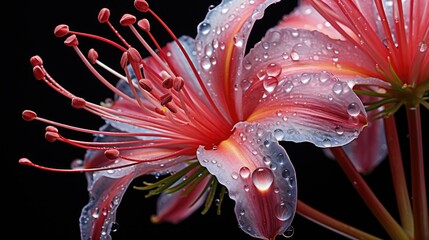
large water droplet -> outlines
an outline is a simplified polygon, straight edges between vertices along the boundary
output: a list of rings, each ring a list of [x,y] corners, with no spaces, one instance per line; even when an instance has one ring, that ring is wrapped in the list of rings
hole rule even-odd
[[[204,35],[207,35],[209,33],[211,29],[211,25],[208,23],[204,23],[200,24],[199,28],[199,32]]]
[[[294,61],[298,61],[300,57],[298,53],[296,51],[292,51],[290,54],[291,59]]]
[[[284,131],[281,129],[277,129],[275,130],[274,131],[273,136],[279,141],[281,141],[283,139],[284,135]]]
[[[287,220],[292,216],[293,210],[292,205],[287,202],[283,201],[278,205],[276,207],[276,211],[275,213],[277,218],[282,221],[286,221]]]
[[[263,81],[263,86],[265,90],[269,93],[273,92],[277,86],[278,84],[278,79],[276,77],[272,77],[270,76],[264,80]]]
[[[360,112],[359,106],[358,104],[353,102],[354,103],[350,103],[347,108],[347,112],[350,113],[348,114],[354,117],[358,116]]]
[[[255,169],[255,170],[252,174],[252,179],[254,186],[258,189],[262,191],[269,189],[272,184],[274,180],[274,176],[272,171],[268,168],[264,167],[262,167]]]
[[[239,171],[240,176],[244,179],[248,178],[250,175],[250,169],[247,167],[242,167]]]
[[[341,94],[343,92],[343,88],[342,83],[338,81],[339,82],[337,82],[333,85],[332,90],[335,94]]]
[[[268,75],[269,76],[276,77],[276,78],[281,74],[282,70],[282,69],[278,64],[272,63],[268,65],[266,71]]]

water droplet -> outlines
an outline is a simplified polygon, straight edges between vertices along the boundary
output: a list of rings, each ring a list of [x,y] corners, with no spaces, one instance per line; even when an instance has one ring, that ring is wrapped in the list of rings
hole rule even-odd
[[[282,129],[277,129],[275,130],[274,131],[273,136],[279,141],[281,141],[283,139],[284,135],[284,133]]]
[[[335,94],[341,94],[343,92],[343,88],[342,83],[338,81],[339,82],[337,82],[333,85],[332,90]]]
[[[344,132],[345,131],[341,128],[343,127],[337,126],[335,127],[335,131],[338,135],[342,135]]]
[[[284,169],[281,173],[282,177],[287,178],[289,178],[291,174],[290,170],[288,169]]]
[[[268,168],[264,167],[262,167],[255,169],[255,170],[252,174],[252,179],[254,186],[258,189],[262,191],[269,189],[272,184],[274,180],[274,176],[272,171]]]
[[[263,158],[263,162],[267,165],[271,164],[271,157],[267,156],[264,156]]]
[[[358,104],[353,102],[348,105],[347,110],[348,114],[354,117],[358,116],[360,112],[359,106]]]
[[[303,84],[307,84],[311,79],[311,75],[307,73],[303,73],[300,78],[300,80]]]
[[[237,172],[233,172],[231,175],[231,177],[235,180],[237,180],[239,176]]]
[[[235,46],[240,48],[243,47],[244,43],[244,39],[241,37],[236,36],[233,38],[234,44]]]
[[[199,32],[204,35],[207,35],[209,33],[211,29],[211,25],[208,23],[204,23],[200,24],[199,28]]]
[[[207,57],[205,57],[201,59],[201,63],[200,63],[202,68],[205,70],[209,70],[211,67],[211,62],[209,58]]]
[[[290,54],[291,59],[294,61],[299,61],[300,56],[299,55],[296,51],[292,51]]]
[[[250,175],[250,169],[247,167],[242,167],[239,171],[240,176],[244,179],[248,178]]]
[[[281,74],[282,70],[281,66],[277,65],[279,64],[272,63],[267,66],[266,71],[268,75],[269,76],[278,78],[277,77]]]
[[[111,225],[111,232],[117,232],[119,228],[119,224],[116,222],[112,222]]]
[[[322,143],[323,146],[327,148],[331,147],[332,146],[331,141],[330,139],[324,139]]]
[[[277,86],[278,84],[278,79],[276,77],[272,77],[270,76],[263,81],[263,86],[265,90],[269,93],[273,92]]]
[[[426,52],[428,48],[428,44],[424,41],[422,41],[418,44],[418,48],[420,52]]]
[[[293,88],[294,86],[293,82],[291,80],[287,80],[284,85],[284,88],[286,92],[290,92]]]
[[[289,226],[287,230],[282,234],[285,238],[291,238],[294,234],[294,228],[291,226]]]
[[[287,202],[283,201],[278,205],[276,207],[276,213],[275,211],[276,216],[279,220],[284,221],[288,220],[292,216],[293,210],[292,205]]]
[[[92,217],[96,219],[99,218],[99,211],[100,213],[99,208],[95,208],[93,214],[92,212]]]

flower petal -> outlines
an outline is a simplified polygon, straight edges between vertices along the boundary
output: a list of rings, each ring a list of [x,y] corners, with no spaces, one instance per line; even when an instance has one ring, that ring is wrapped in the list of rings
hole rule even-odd
[[[206,85],[209,93],[218,107],[223,113],[224,117],[232,122],[238,121],[235,103],[237,97],[241,101],[241,98],[234,95],[241,93],[234,90],[234,85],[237,77],[240,73],[242,66],[241,62],[245,53],[247,40],[253,25],[256,20],[262,18],[264,10],[271,4],[280,0],[257,0],[253,1],[243,0],[232,1],[224,0],[221,4],[209,11],[204,21],[199,24],[198,29],[198,34],[196,38],[196,45],[197,57],[199,61],[200,74]]]
[[[206,167],[211,174],[215,175],[219,182],[227,187],[230,198],[236,201],[235,211],[239,225],[245,232],[254,237],[266,239],[281,235],[290,225],[295,213],[297,194],[297,186],[295,178],[295,171],[284,148],[279,145],[272,133],[266,130],[265,126],[255,123],[249,123],[241,122],[236,125],[234,132],[230,138],[220,143],[216,148],[207,150],[201,146],[196,154],[201,164]]]
[[[332,26],[328,21],[320,15],[308,1],[303,1],[289,14],[285,15],[279,23],[277,27],[284,28],[289,28],[304,29],[312,31],[312,30],[316,30],[323,33],[327,35],[333,39],[340,39],[344,40],[344,37],[334,28]]]
[[[91,150],[86,153],[84,164],[85,168],[103,167],[120,167],[115,169],[91,172],[86,173],[90,202],[83,208],[80,219],[81,239],[111,239],[110,233],[115,226],[116,211],[126,190],[133,179],[142,175],[156,173],[164,174],[168,172],[168,169],[182,163],[187,160],[196,158],[192,156],[183,155],[174,157],[174,149],[162,148],[140,148],[142,149],[121,151],[121,156],[132,157],[136,159],[149,160],[146,162],[141,162],[135,165],[126,165],[133,162],[120,158],[113,160],[108,160],[102,151],[97,151]],[[106,136],[99,136],[93,141],[104,142],[118,141],[116,137]],[[107,124],[104,128],[110,131],[116,130]],[[152,158],[159,158],[159,160],[152,162]],[[172,157],[168,157],[170,153]]]

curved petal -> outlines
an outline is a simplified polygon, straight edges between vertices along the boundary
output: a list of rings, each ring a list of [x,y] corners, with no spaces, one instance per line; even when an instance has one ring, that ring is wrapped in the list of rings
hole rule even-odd
[[[309,1],[303,1],[289,14],[285,15],[279,23],[277,27],[282,28],[289,28],[304,29],[312,31],[312,30],[316,30],[323,33],[327,35],[333,39],[340,39],[344,40],[344,37],[334,28],[333,28],[331,24],[316,11]]]
[[[152,217],[152,221],[156,223],[164,222],[168,222],[176,224],[180,222],[196,211],[199,208],[203,205],[207,191],[206,185],[210,182],[211,176],[205,176],[204,179],[195,186],[188,185],[182,189],[176,192],[172,193],[162,193],[159,197],[157,201],[157,215]],[[189,176],[193,172],[189,172],[187,175]],[[189,190],[190,186],[193,189]]]
[[[115,227],[116,211],[121,201],[123,196],[133,179],[144,174],[161,173],[172,166],[180,164],[187,160],[195,158],[194,156],[186,156],[166,157],[156,161],[141,162],[134,165],[126,165],[132,162],[119,158],[115,160],[108,160],[103,151],[97,151],[91,150],[86,153],[84,164],[85,168],[90,168],[106,166],[119,168],[108,170],[103,170],[86,173],[88,183],[89,201],[87,205],[83,208],[80,219],[81,239],[111,239],[110,233]],[[121,156],[126,156],[138,159],[149,159],[167,156],[175,150],[170,149],[153,148],[133,150],[121,151]],[[115,137],[105,136],[99,136],[94,141],[104,142],[117,140]],[[114,130],[108,125],[109,130]]]
[[[253,1],[243,0],[223,0],[221,4],[210,10],[205,19],[198,25],[198,34],[196,38],[196,45],[197,56],[200,66],[200,74],[205,83],[209,93],[216,104],[223,113],[224,117],[232,122],[237,122],[237,109],[241,104],[236,105],[235,102],[241,100],[240,96],[234,96],[240,91],[234,91],[236,80],[240,73],[242,67],[241,63],[246,49],[246,42],[255,21],[263,16],[263,11],[271,4],[280,0],[257,0]]]
[[[363,129],[359,136],[354,140],[348,144],[343,146],[343,148],[357,170],[361,173],[368,174],[384,160],[388,154],[385,133],[383,118],[375,118],[380,111],[379,109],[367,112],[369,121],[367,127]],[[360,95],[361,100],[365,102],[375,101],[372,97],[365,95]],[[324,150],[325,154],[330,158],[335,159],[331,152]]]
[[[265,239],[274,239],[275,236],[280,235],[289,227],[295,213],[297,194],[297,186],[295,178],[295,171],[284,148],[280,146],[271,132],[267,130],[262,124],[241,122],[237,124],[233,133],[230,138],[222,142],[214,149],[205,149],[201,146],[197,153],[198,160],[211,174],[215,175],[219,182],[227,187],[230,198],[235,201],[235,213],[241,229],[253,237]]]

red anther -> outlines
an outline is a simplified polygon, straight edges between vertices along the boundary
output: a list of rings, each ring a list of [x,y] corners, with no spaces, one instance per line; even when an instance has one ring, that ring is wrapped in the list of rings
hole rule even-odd
[[[56,26],[54,30],[54,35],[57,37],[63,37],[69,33],[69,29],[68,25],[63,24],[59,24],[61,25]]]
[[[30,62],[33,67],[36,66],[41,66],[43,65],[43,61],[41,57],[37,55],[34,56],[30,58]]]
[[[155,108],[155,110],[154,108],[155,112],[161,115],[165,115],[165,109],[164,108],[160,109],[161,108]]]
[[[145,90],[149,92],[153,89],[153,85],[151,81],[147,79],[140,79],[139,82],[138,82],[141,87]]]
[[[163,95],[160,98],[160,102],[162,106],[164,106],[168,103],[171,102],[172,98],[172,94],[171,93],[167,93]]]
[[[86,106],[86,102],[83,98],[75,97],[73,98],[72,99],[72,105],[71,103],[72,107],[73,107],[77,109],[80,109],[85,107]]]
[[[147,32],[150,32],[150,24],[148,20],[146,19],[143,19],[139,20],[137,24],[139,27],[141,29]]]
[[[95,51],[92,47],[88,52],[88,60],[93,64],[95,64],[97,59],[98,59],[98,55],[97,51]]]
[[[183,88],[184,84],[184,79],[182,77],[178,76],[179,77],[175,77],[173,80],[173,89],[177,91],[179,91]]]
[[[98,20],[100,23],[104,23],[108,21],[110,16],[110,10],[107,8],[102,8],[99,13],[98,16]]]
[[[104,152],[104,153],[106,157],[110,160],[117,160],[115,159],[119,158],[119,156],[120,152],[116,149],[109,149]]]
[[[173,113],[177,113],[177,108],[170,102],[166,104],[166,107]]]
[[[143,0],[135,0],[134,3],[135,8],[140,11],[143,12],[147,12],[149,9],[149,3],[148,5],[147,1]]]
[[[33,69],[33,74],[36,80],[40,80],[44,79],[45,75],[45,73],[43,69],[39,66],[34,66]]]
[[[24,110],[22,113],[22,118],[26,121],[32,121],[37,118],[37,114],[33,111],[29,110]]]
[[[60,136],[58,133],[50,131],[47,131],[45,134],[45,139],[50,142],[54,142],[61,137]]]
[[[120,64],[123,69],[126,69],[128,66],[128,56],[127,52],[123,52],[122,56],[121,57]]]
[[[53,126],[47,126],[45,129],[45,131],[49,132],[53,132],[58,133],[59,132],[57,128]]]
[[[136,49],[131,47],[132,48],[129,48],[127,52],[128,54],[128,59],[130,62],[134,62],[139,63],[142,61],[142,58],[140,54]]]
[[[171,77],[167,77],[169,78],[165,78],[162,82],[162,86],[167,89],[168,89],[172,88],[173,84],[173,78]]]
[[[27,158],[23,158],[19,159],[19,164],[32,166],[34,164]]]
[[[64,42],[66,46],[74,47],[78,45],[79,43],[77,39],[76,35],[72,35],[68,37]]]
[[[123,26],[128,26],[134,24],[136,21],[136,17],[134,15],[128,14],[124,14],[120,20],[120,24]]]

